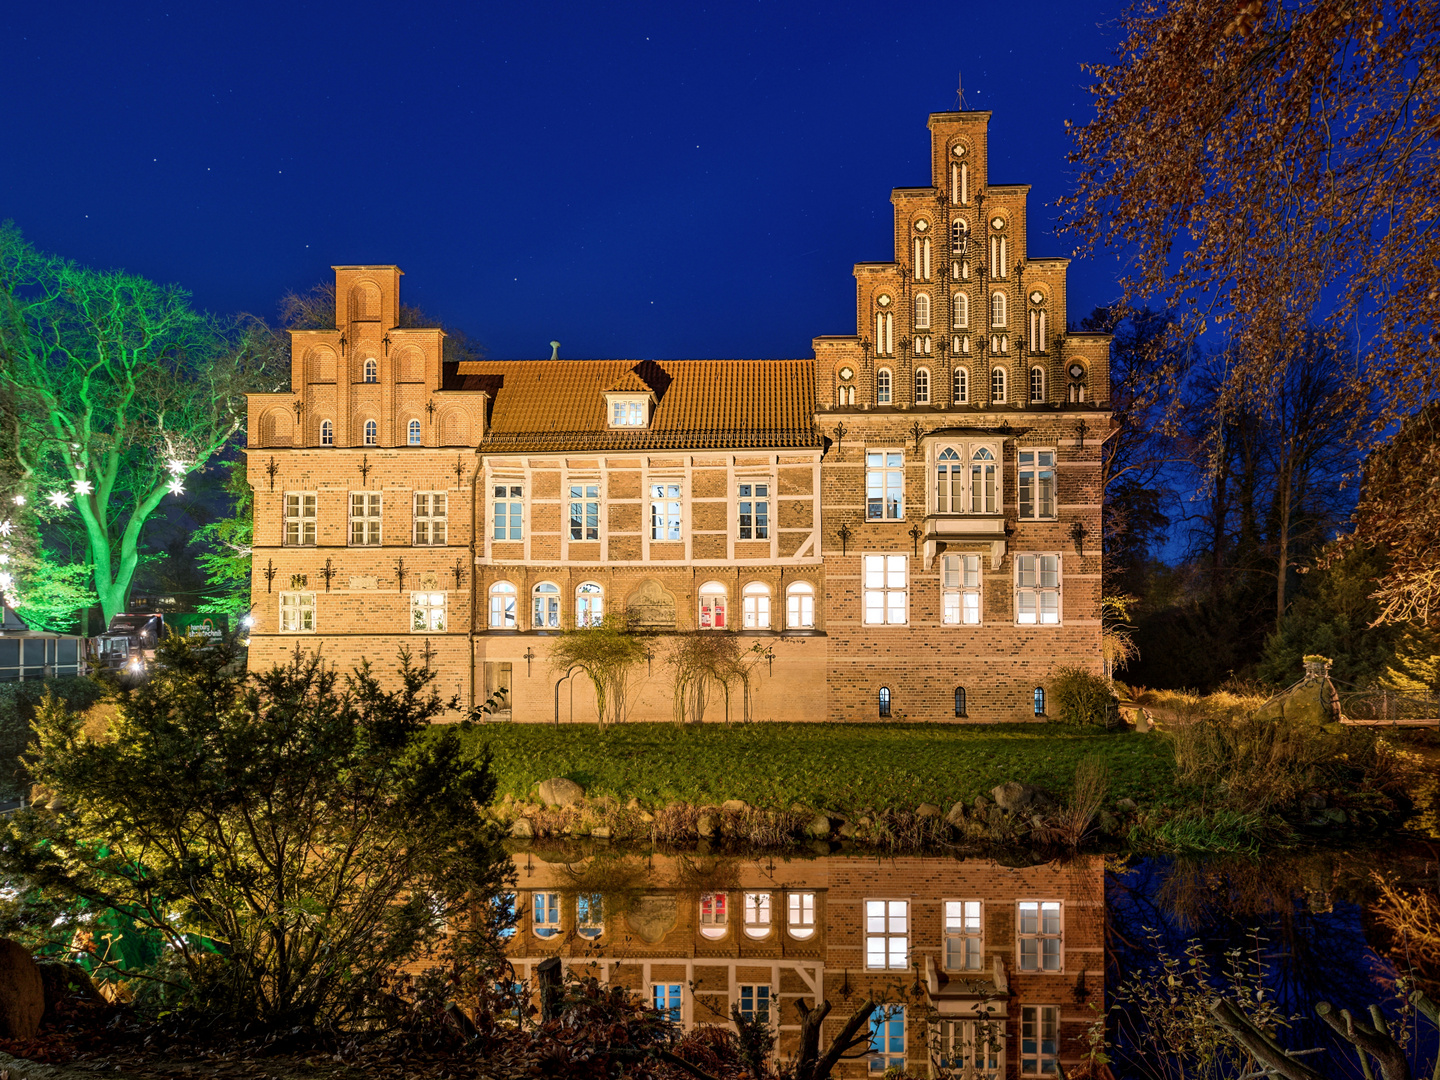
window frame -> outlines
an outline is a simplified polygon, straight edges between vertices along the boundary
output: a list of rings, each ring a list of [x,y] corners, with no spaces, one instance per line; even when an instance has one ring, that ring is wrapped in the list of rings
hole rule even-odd
[[[347,501],[348,511],[348,547],[382,547],[384,542],[383,523],[383,492],[363,490],[349,492]],[[364,514],[356,514],[356,499],[363,499]],[[357,524],[360,528],[361,539],[356,540]],[[369,512],[373,508],[375,513]]]
[[[991,384],[990,388],[991,402],[995,404],[1006,404],[1008,397],[1008,370],[1002,365],[993,365],[991,371]]]
[[[892,691],[888,685],[883,685],[878,688],[877,695],[877,714],[879,719],[888,719],[892,717],[893,699]]]
[[[536,583],[531,590],[531,630],[557,632],[562,628],[562,619],[561,590],[558,584],[547,579]],[[549,611],[541,611],[542,602]]]
[[[728,630],[728,590],[723,582],[712,580],[701,584],[697,592],[697,628],[703,630]]]
[[[563,916],[560,893],[553,891],[533,891],[531,897],[530,911],[531,915],[531,933],[542,940],[549,940],[559,935],[563,928]],[[545,919],[541,919],[541,902],[547,898],[544,910]]]
[[[598,892],[583,892],[576,895],[576,935],[592,941],[601,937],[604,932],[604,906],[603,895]]]
[[[955,718],[968,718],[968,692],[963,685],[956,685],[954,689],[954,714]]]
[[[1062,900],[1031,899],[1022,897],[1016,900],[1015,935],[1015,971],[1030,974],[1063,974],[1065,970],[1065,906]],[[1025,928],[1026,906],[1035,906],[1035,930],[1027,932]],[[1049,908],[1054,908],[1056,931],[1045,930],[1045,917]],[[1034,943],[1033,957],[1036,966],[1025,967],[1026,958],[1025,945],[1028,941]],[[1055,966],[1048,967],[1044,964],[1050,952],[1045,947],[1045,943],[1054,941],[1055,945],[1053,951]]]
[[[591,543],[600,541],[603,519],[601,489],[601,483],[597,479],[593,482],[588,480],[568,481],[566,485],[569,494],[566,501],[569,511],[567,530],[569,543]],[[576,507],[580,508],[580,518],[576,516]]]
[[[320,429],[320,446],[331,446],[335,445],[334,432],[334,425],[332,419],[326,418],[321,420]]]
[[[922,331],[931,329],[932,321],[932,301],[928,292],[917,292],[912,303],[913,315],[913,330]]]
[[[813,630],[815,626],[815,589],[809,581],[797,581],[787,586],[785,595],[786,599],[786,629],[803,630]],[[808,619],[806,609],[808,605]]]
[[[886,1073],[893,1069],[907,1070],[908,1020],[905,1005],[901,1004],[879,1006],[869,1019],[871,1038],[867,1051],[867,1073],[878,1075]]]
[[[752,1022],[757,1022],[772,1026],[775,1016],[775,997],[772,986],[768,983],[737,983],[735,1004],[742,1018]],[[750,991],[750,1008],[747,1013],[746,1002],[746,991]],[[763,996],[763,1006],[760,1000]]]
[[[770,510],[771,496],[769,492],[770,483],[767,479],[763,481],[747,480],[736,482],[737,539],[744,541],[771,540]],[[753,508],[747,512],[746,506]]]
[[[606,411],[609,428],[619,430],[643,429],[649,426],[649,399],[641,394],[634,397],[610,395]]]
[[[923,404],[927,405],[931,403],[931,376],[930,369],[925,366],[915,368],[914,379],[914,393],[915,405]]]
[[[446,633],[448,628],[448,592],[444,590],[420,590],[410,592],[410,633]],[[423,625],[417,626],[417,615],[422,615]],[[435,617],[437,610],[439,615],[438,624]]]
[[[362,371],[362,383],[367,384],[374,384],[378,383],[378,362],[372,357],[366,359],[363,364]]]
[[[651,983],[651,995],[652,1005],[667,1019],[674,1024],[684,1024],[684,983]]]
[[[514,481],[499,477],[493,477],[487,482],[491,492],[491,519],[490,540],[504,542],[524,540],[525,513],[524,480]],[[507,535],[499,535],[503,530]]]
[[[1046,392],[1046,381],[1043,367],[1039,365],[1034,365],[1030,368],[1029,377],[1029,404],[1042,404],[1047,401]]]
[[[966,330],[970,328],[969,297],[964,290],[955,292],[952,296],[952,317],[951,321],[952,331]]]
[[[942,904],[942,967],[949,972],[976,972],[984,970],[984,901],[977,899],[943,899]],[[954,943],[962,962],[959,966],[952,964],[952,947]],[[958,911],[952,914],[951,907],[958,907]],[[974,922],[972,926],[972,906]]]
[[[876,373],[876,405],[893,405],[893,371],[888,367],[880,367]]]
[[[368,446],[378,446],[378,425],[376,421],[372,419],[364,420],[363,429],[363,445]]]
[[[1014,616],[1016,625],[1064,626],[1063,609],[1063,554],[1053,552],[1017,552],[1014,558]],[[1054,559],[1054,585],[1043,584],[1046,571],[1042,559]],[[1053,618],[1046,618],[1044,598],[1053,595]],[[1034,617],[1028,618],[1024,599],[1027,595],[1032,598],[1028,614]],[[1033,560],[1033,564],[1027,569],[1026,560]],[[1027,572],[1031,583],[1026,585]]]
[[[769,937],[775,929],[773,903],[773,894],[767,890],[745,890],[742,895],[742,928],[745,936],[755,940],[762,940]],[[764,920],[759,919],[763,913]]]
[[[1020,1011],[1020,1076],[1057,1076],[1060,1055],[1060,1007],[1056,1005],[1022,1005]],[[1052,1048],[1050,1053],[1045,1052],[1047,1041]],[[1052,1039],[1046,1040],[1047,1030],[1052,1034]],[[1033,1049],[1027,1052],[1027,1044],[1033,1044]],[[1028,1067],[1033,1061],[1034,1067]]]
[[[978,626],[983,624],[983,563],[979,554],[961,552],[941,555],[940,575],[941,593],[941,625]],[[953,583],[951,572],[954,568]]]
[[[277,605],[278,611],[277,632],[281,634],[312,634],[316,632],[316,593],[310,590],[281,590],[278,595]],[[294,626],[287,626],[287,608],[294,614]],[[305,626],[305,615],[308,611],[309,617],[309,626]],[[287,598],[291,599],[291,603],[287,604]]]
[[[867,447],[865,454],[865,479],[866,521],[905,521],[905,497],[906,463],[904,450]],[[878,482],[872,478],[878,474]],[[892,504],[895,512],[890,514]]]
[[[506,579],[501,579],[491,583],[487,590],[488,626],[489,630],[518,630],[518,590],[514,583]],[[508,596],[508,618],[505,608],[505,600]],[[497,600],[499,604],[498,612],[500,617],[497,622]]]
[[[967,366],[961,365],[955,367],[952,371],[952,404],[957,405],[969,404],[970,395],[969,390],[969,370]]]
[[[886,897],[866,897],[863,901],[863,935],[865,942],[865,971],[904,971],[910,968],[910,939],[911,921],[910,900]],[[876,955],[884,957],[884,964],[871,964]],[[898,918],[902,922],[901,928],[897,932],[892,921]],[[893,910],[896,905],[902,908],[898,915]],[[897,940],[900,944],[900,952],[894,947]],[[878,954],[874,942],[880,942]],[[875,912],[874,905],[880,905],[880,910]],[[876,918],[881,921],[877,930]]]
[[[1046,692],[1043,685],[1036,685],[1032,691],[1032,705],[1035,717],[1042,717],[1046,716]]]
[[[650,536],[651,543],[667,543],[684,541],[684,488],[683,479],[651,478],[649,482]]]
[[[412,546],[427,547],[443,547],[448,545],[448,491],[414,491],[412,495]],[[443,508],[436,513],[437,498]],[[425,500],[422,513],[421,499]],[[425,532],[422,540],[422,526]],[[437,526],[439,535],[437,540]]]
[[[797,940],[808,940],[814,936],[817,926],[818,898],[814,891],[802,890],[787,892],[786,925],[788,934]]]
[[[406,426],[407,434],[407,445],[414,446],[422,445],[423,441],[423,434],[421,424],[418,419],[413,418],[408,421]]]
[[[742,630],[768,630],[772,628],[772,594],[769,585],[761,581],[751,581],[742,586]]]
[[[1051,447],[1022,447],[1016,451],[1017,486],[1017,515],[1020,520],[1054,520],[1058,518],[1058,451]],[[1049,455],[1048,463],[1043,460],[1043,455]]]
[[[983,1016],[947,1018],[937,1020],[933,1039],[941,1067],[956,1075],[973,1075],[979,1080],[1005,1080],[1005,1018]],[[986,1040],[983,1049],[976,1047],[983,1035]],[[982,1051],[990,1059],[982,1063],[979,1055]]]
[[[908,564],[911,557],[891,552],[862,553],[862,623],[868,626],[908,626],[908,604],[910,577]],[[900,573],[901,581],[897,586],[892,575]],[[878,609],[880,616],[877,620],[872,618],[872,611]],[[872,578],[872,573],[881,574],[878,579]],[[880,560],[877,566],[872,560]]]
[[[728,912],[728,893],[721,891],[701,894],[697,909],[697,929],[702,936],[710,940],[720,940],[726,937],[729,929]]]
[[[318,492],[286,492],[282,493],[282,547],[313,547],[317,545],[318,522]],[[297,514],[291,514],[291,499],[296,500]],[[292,526],[297,539],[291,540]]]
[[[576,586],[574,594],[576,628],[590,628],[600,625],[604,617],[604,588],[597,581],[584,581]],[[599,612],[594,611],[598,606]]]

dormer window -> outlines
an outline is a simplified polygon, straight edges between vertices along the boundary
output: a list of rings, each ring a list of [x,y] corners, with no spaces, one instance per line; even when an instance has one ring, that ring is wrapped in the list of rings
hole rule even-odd
[[[648,423],[648,402],[642,398],[622,398],[611,396],[610,401],[610,427],[645,427]]]

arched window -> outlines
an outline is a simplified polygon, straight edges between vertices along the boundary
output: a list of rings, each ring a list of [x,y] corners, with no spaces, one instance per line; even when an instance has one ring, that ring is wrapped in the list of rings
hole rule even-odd
[[[724,629],[726,625],[726,608],[727,594],[724,584],[715,580],[701,585],[699,592],[699,605],[700,613],[699,626],[703,629]]]
[[[1002,235],[992,235],[990,252],[991,258],[991,277],[998,279],[1004,279],[1007,275],[1008,266],[1007,259],[1007,244],[1006,237]]]
[[[1033,691],[1033,707],[1035,716],[1044,716],[1046,712],[1045,693],[1045,689],[1041,686],[1036,686]]]
[[[967,702],[966,691],[963,686],[956,686],[954,690],[954,715],[958,718],[963,718],[967,717]]]
[[[728,920],[727,893],[710,893],[701,896],[699,904],[699,927],[701,935],[711,939],[723,938],[727,932]]]
[[[768,936],[772,928],[771,905],[771,894],[767,892],[744,892],[743,897],[743,923],[745,934],[751,938],[760,939]]]
[[[1005,293],[996,290],[991,296],[991,326],[996,327],[1005,327],[1007,323],[1007,307]]]
[[[409,445],[416,446],[420,445],[422,440],[421,431],[421,422],[417,419],[413,419],[408,422],[407,429],[407,440]]]
[[[364,362],[364,368],[363,381],[367,383],[373,383],[377,382],[378,372],[378,366],[375,359],[370,358]]]
[[[893,313],[888,311],[881,311],[876,313],[876,329],[875,352],[877,356],[888,356],[894,354],[894,320]]]
[[[960,355],[967,356],[971,354],[971,338],[969,334],[958,334],[953,337],[952,344],[952,350],[955,355]]]
[[[994,455],[987,447],[980,447],[972,454],[970,477],[970,513],[996,513],[998,505],[997,478],[997,466]]]
[[[952,396],[954,404],[968,404],[968,370],[963,367],[957,367],[953,373],[953,379]]]
[[[326,419],[321,422],[320,431],[320,442],[322,446],[334,446],[334,432],[333,421]]]
[[[558,630],[560,626],[560,591],[558,586],[550,582],[542,582],[535,586],[532,592],[533,603],[532,620],[532,630]]]
[[[378,444],[378,426],[375,420],[367,420],[364,425],[364,444],[368,446],[373,446]]]
[[[889,718],[891,715],[891,692],[888,686],[881,686],[878,692],[878,714],[880,718]]]
[[[923,367],[916,370],[914,384],[915,404],[930,404],[930,373],[928,369]]]
[[[930,237],[916,237],[914,241],[914,273],[916,281],[930,281],[932,272],[931,257],[932,247]]]
[[[814,589],[809,583],[799,582],[789,586],[787,590],[787,629],[814,629]]]
[[[914,300],[914,328],[918,330],[929,329],[931,324],[931,299],[928,293],[917,293]]]
[[[543,939],[551,938],[560,933],[560,897],[558,893],[550,892],[543,893],[539,892],[533,894],[533,931],[536,936]]]
[[[743,621],[743,629],[769,629],[771,624],[771,603],[770,590],[764,583],[753,582],[744,586],[742,593]]]
[[[968,294],[962,292],[954,294],[952,300],[953,324],[954,328],[960,329],[969,327],[969,315]]]
[[[1002,404],[1006,402],[1006,373],[1003,367],[996,366],[992,369],[991,378],[991,402]]]
[[[516,611],[517,591],[515,586],[507,581],[500,581],[492,585],[490,591],[490,627],[494,629],[516,629]]]
[[[889,368],[882,368],[877,371],[876,378],[876,404],[887,405],[892,403],[892,374]]]
[[[1045,391],[1045,378],[1043,368],[1036,366],[1030,370],[1030,403],[1042,403],[1046,400]]]
[[[592,582],[585,582],[578,586],[576,592],[576,627],[593,627],[599,625],[603,617],[603,592],[599,584]]]
[[[965,466],[955,449],[947,447],[938,454],[936,469],[936,512],[941,514],[964,513],[964,490]]]
[[[968,174],[968,165],[963,162],[953,162],[951,170],[951,193],[952,203],[959,205],[968,205],[969,201]]]
[[[958,217],[952,220],[951,231],[951,248],[952,258],[958,259],[968,253],[968,225],[965,219]]]
[[[1029,313],[1029,327],[1030,351],[1034,353],[1044,353],[1047,349],[1047,323],[1046,312],[1042,309],[1032,309]]]
[[[576,931],[579,936],[592,940],[599,938],[603,932],[603,903],[601,893],[582,893],[577,896],[577,908]]]
[[[991,334],[990,341],[990,352],[995,355],[1008,355],[1008,334],[1001,333]]]

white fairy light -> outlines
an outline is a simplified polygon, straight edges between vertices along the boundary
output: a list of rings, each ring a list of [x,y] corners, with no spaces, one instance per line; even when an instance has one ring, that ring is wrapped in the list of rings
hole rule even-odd
[[[25,496],[16,494],[13,498],[13,503],[18,506],[23,506],[26,502]]]
[[[9,573],[0,573],[0,590],[8,591],[12,588],[14,581],[13,576]]]
[[[47,497],[48,501],[57,509],[63,508],[70,499],[70,495],[62,490],[54,492]]]
[[[0,553],[0,565],[8,564],[10,557],[7,553]]]
[[[7,519],[0,523],[0,536],[8,537],[13,530],[13,523],[8,519]]]
[[[170,473],[178,475],[185,472],[188,467],[187,463],[178,459],[172,458],[168,460],[167,469]]]
[[[90,495],[93,491],[93,483],[87,480],[74,481],[73,487],[76,494],[81,495]]]
[[[183,494],[184,491],[182,479],[178,478],[172,480],[168,486],[170,492],[176,495]]]

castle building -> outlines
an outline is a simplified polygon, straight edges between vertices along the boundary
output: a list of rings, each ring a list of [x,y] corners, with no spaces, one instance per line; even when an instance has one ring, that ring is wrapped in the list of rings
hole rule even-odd
[[[856,265],[856,334],[816,337],[812,359],[443,361],[441,330],[400,327],[398,267],[336,266],[336,329],[294,332],[291,391],[249,397],[249,480],[256,493],[251,666],[266,667],[303,648],[347,668],[365,659],[385,672],[403,650],[438,673],[438,690],[464,710],[489,700],[517,721],[589,721],[596,710],[588,684],[551,665],[557,635],[611,617],[645,636],[647,661],[631,679],[628,719],[672,720],[683,689],[672,654],[690,634],[734,634],[741,686],[711,699],[707,718],[857,721],[1003,721],[1047,716],[1046,680],[1061,665],[1100,671],[1101,441],[1109,429],[1108,336],[1067,331],[1066,260],[1029,253],[1025,186],[989,182],[986,112],[932,114],[930,186],[894,190],[894,260]]]

